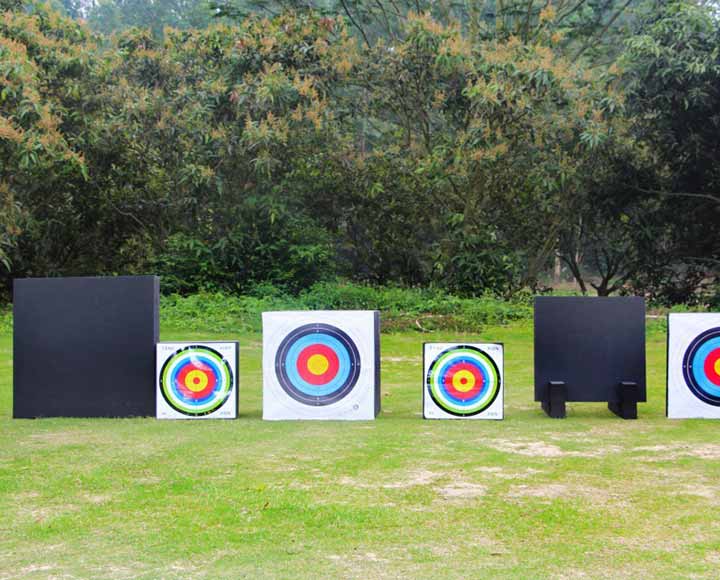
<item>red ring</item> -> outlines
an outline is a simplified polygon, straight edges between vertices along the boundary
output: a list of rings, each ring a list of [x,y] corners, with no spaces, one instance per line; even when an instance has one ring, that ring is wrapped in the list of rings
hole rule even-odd
[[[206,364],[201,362],[189,361],[181,368],[176,377],[176,387],[184,397],[194,399],[203,399],[213,392],[216,385],[216,378],[211,368]],[[196,370],[202,372],[208,377],[208,383],[204,389],[200,391],[192,391],[185,386],[185,381],[187,374]]]
[[[463,401],[470,400],[476,396],[482,391],[484,384],[484,380],[483,376],[474,365],[464,362],[460,362],[449,367],[442,380],[446,392],[455,398]],[[455,374],[463,369],[472,373],[475,379],[475,384],[472,389],[463,392],[456,389],[453,384],[453,379]]]
[[[339,360],[335,351],[326,345],[320,343],[316,343],[308,346],[303,349],[298,356],[297,361],[297,370],[301,378],[308,383],[316,386],[327,384],[336,377],[339,370]],[[308,367],[308,360],[314,355],[320,355],[325,357],[328,362],[328,368],[323,374],[317,375],[311,372]]]
[[[704,371],[707,378],[715,385],[720,386],[720,375],[716,370],[716,365],[718,360],[720,360],[720,348],[716,348],[708,354],[704,362]]]

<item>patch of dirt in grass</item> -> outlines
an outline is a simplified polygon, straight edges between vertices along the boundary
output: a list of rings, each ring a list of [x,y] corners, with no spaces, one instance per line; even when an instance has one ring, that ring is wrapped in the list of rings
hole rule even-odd
[[[716,500],[720,499],[720,494],[717,487],[715,487],[708,485],[688,485],[678,494],[692,495],[709,499]]]
[[[545,483],[547,484],[535,485],[517,484],[510,487],[506,497],[517,499],[522,498],[560,499],[573,500],[579,497],[590,501],[594,503],[606,504],[612,502],[616,502],[622,498],[618,495],[617,497],[605,490],[598,488],[580,485],[557,483]]]
[[[163,480],[159,476],[149,475],[139,477],[134,480],[136,484],[143,485],[156,485],[161,484]]]
[[[112,496],[108,495],[96,494],[88,494],[83,496],[84,500],[91,504],[98,505],[106,503],[112,499]]]
[[[710,460],[716,460],[720,459],[720,444],[704,443],[706,444],[690,445],[677,444],[667,445],[641,446],[630,449],[634,452],[657,454],[639,458],[643,461],[665,461],[672,460],[684,457],[692,457]]]
[[[439,473],[426,470],[420,469],[407,472],[401,479],[384,483],[374,483],[360,480],[345,476],[340,478],[339,483],[345,486],[360,488],[372,488],[395,489],[406,489],[418,486],[430,485],[438,479],[447,475],[447,473]]]
[[[507,453],[512,453],[532,457],[554,458],[567,457],[600,457],[618,451],[620,448],[612,446],[608,447],[600,447],[583,451],[567,451],[554,444],[541,441],[523,441],[495,440],[493,447],[498,450]]]
[[[439,488],[438,493],[446,499],[464,499],[480,497],[486,494],[486,487],[482,485],[468,482],[460,481]]]
[[[53,569],[54,567],[53,565],[45,564],[32,564],[24,567],[19,570],[19,574],[22,575],[31,574],[39,572],[47,572]]]
[[[70,505],[48,506],[23,506],[18,511],[18,520],[23,523],[28,523],[31,521],[37,524],[42,524],[59,517],[78,510],[78,506],[69,504]]]
[[[91,431],[77,430],[64,430],[62,431],[51,431],[32,434],[28,436],[26,442],[31,443],[36,443],[62,446],[67,445],[86,445],[92,443],[100,443],[104,440]]]
[[[539,486],[519,485],[512,486],[508,492],[508,497],[529,497],[553,499],[567,497],[569,497],[570,491],[569,486],[562,484],[547,484]]]
[[[420,469],[409,472],[400,479],[378,485],[362,482],[346,477],[339,479],[342,485],[365,488],[402,489],[409,489],[415,487],[433,485],[439,497],[446,500],[474,498],[484,496],[487,490],[485,485],[469,482],[462,479],[460,474],[456,472],[436,472],[424,469]],[[450,478],[451,482],[444,485],[438,484],[439,479]]]
[[[383,488],[390,489],[404,489],[416,486],[428,485],[445,475],[445,474],[424,470],[417,470],[415,471],[409,472],[407,478],[403,478],[402,480],[382,485]]]
[[[521,471],[511,471],[500,467],[490,466],[482,466],[474,469],[475,471],[489,474],[497,478],[510,480],[521,479],[534,476],[541,473],[543,471],[531,468],[527,468]]]

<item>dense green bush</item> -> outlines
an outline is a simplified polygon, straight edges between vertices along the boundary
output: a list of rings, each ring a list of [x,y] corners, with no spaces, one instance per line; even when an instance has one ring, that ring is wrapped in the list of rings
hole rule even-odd
[[[288,295],[277,289],[271,291],[266,285],[255,289],[255,294],[239,296],[215,293],[196,294],[184,297],[177,295],[163,296],[161,300],[161,321],[163,328],[180,328],[188,330],[213,330],[218,332],[261,331],[261,312],[271,310],[368,309],[381,311],[382,329],[386,331],[414,330],[420,332],[433,330],[478,331],[488,324],[504,324],[514,320],[528,319],[532,317],[532,307],[527,296],[513,301],[504,301],[488,296],[473,299],[459,298],[438,290],[405,289],[396,287],[374,287],[351,283],[319,283],[298,295]]]
[[[242,293],[262,282],[292,291],[306,288],[315,282],[333,274],[332,249],[328,233],[308,220],[285,215],[272,221],[267,214],[249,216],[244,220],[239,220],[232,230],[219,237],[201,239],[180,232],[168,237],[164,250],[157,260],[156,270],[163,278],[163,292],[186,294],[200,291]]]

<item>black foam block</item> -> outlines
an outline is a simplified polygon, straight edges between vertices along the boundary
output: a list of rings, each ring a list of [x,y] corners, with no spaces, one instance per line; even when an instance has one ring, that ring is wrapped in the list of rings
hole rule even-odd
[[[155,414],[155,346],[159,337],[159,278],[152,276],[132,277],[92,277],[17,279],[14,284],[14,350],[13,415],[17,418],[65,416],[70,417],[112,417],[149,416]]]
[[[536,297],[535,302],[534,325],[535,401],[545,401],[548,396],[548,387],[551,382],[563,382],[567,401],[619,403],[622,391],[619,387],[623,383],[635,383],[637,401],[646,401],[645,316],[644,298],[639,297]]]

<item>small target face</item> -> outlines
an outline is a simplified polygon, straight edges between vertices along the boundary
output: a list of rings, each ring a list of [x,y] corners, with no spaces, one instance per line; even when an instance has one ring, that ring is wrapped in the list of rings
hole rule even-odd
[[[284,338],[277,351],[275,361],[276,375],[281,386],[288,395],[301,403],[313,406],[325,406],[339,401],[351,392],[359,377],[361,365],[358,349],[352,339],[344,332],[335,326],[319,323],[315,323],[302,326],[294,330]]]
[[[470,416],[478,414],[487,409],[496,400],[501,385],[499,369],[493,359],[483,351],[475,347],[467,345],[459,345],[444,350],[431,362],[426,379],[426,386],[431,399],[447,413],[458,416]]]
[[[683,361],[683,373],[686,383],[693,394],[705,403],[715,406],[720,406],[720,328],[713,328],[697,336],[691,343],[685,353]]]
[[[215,350],[206,346],[194,345],[179,349],[165,361],[160,374],[160,386],[163,397],[172,408],[188,416],[200,416],[209,414],[217,410],[228,400],[233,388],[233,375],[230,364]]]

